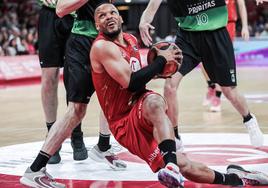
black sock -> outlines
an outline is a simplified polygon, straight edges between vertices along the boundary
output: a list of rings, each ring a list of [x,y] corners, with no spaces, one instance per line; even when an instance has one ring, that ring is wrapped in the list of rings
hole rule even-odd
[[[243,183],[241,179],[235,174],[223,174],[219,172],[215,171],[214,170],[215,176],[215,180],[214,178],[213,184],[217,184],[228,185],[236,186],[243,185]]]
[[[173,128],[174,130],[175,137],[180,140],[181,140],[180,135],[178,133],[178,126],[177,126]]]
[[[75,127],[77,128],[74,128],[73,132],[79,133],[82,132],[81,127],[81,123],[80,123]]]
[[[46,122],[47,130],[49,131],[52,126],[55,122],[55,121],[50,123]]]
[[[209,80],[207,81],[208,87],[209,87],[213,89],[215,89],[216,86],[214,85],[216,84]]]
[[[252,117],[250,113],[247,114],[249,115],[244,116],[243,119],[243,123],[244,123],[250,120]]]
[[[222,93],[221,91],[217,91],[216,89],[216,95],[215,93],[216,97],[220,98]]]
[[[99,139],[98,144],[97,144],[100,150],[100,151],[104,152],[111,148],[110,141],[110,134],[105,135],[101,133],[99,133]]]
[[[41,169],[42,168],[46,166],[48,161],[49,160],[51,156],[48,154],[42,151],[40,151],[36,158],[30,167],[30,169],[34,172],[40,171]]]
[[[162,155],[163,155],[163,159],[166,165],[167,164],[170,162],[171,162],[175,164],[177,164],[176,151],[176,145],[175,141],[170,139],[165,139],[167,140],[163,140],[158,146],[160,150]]]

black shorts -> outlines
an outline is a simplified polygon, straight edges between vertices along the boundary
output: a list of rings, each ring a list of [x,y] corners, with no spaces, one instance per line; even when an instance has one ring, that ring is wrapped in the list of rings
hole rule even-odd
[[[54,9],[43,6],[42,7],[39,15],[38,30],[39,52],[39,59],[41,68],[50,67],[62,67],[64,63],[65,45],[71,31],[74,19],[71,15],[67,15],[60,19],[56,14]]]
[[[221,28],[213,31],[200,31],[192,32],[186,31],[179,29],[177,33],[176,44],[182,49],[183,55],[183,62],[181,67],[178,71],[183,75],[185,75],[195,68],[201,61],[209,77],[213,82],[217,83],[222,86],[236,86],[236,71],[234,51],[232,42],[226,28]]]
[[[64,84],[66,89],[67,95],[67,101],[74,102],[84,103],[88,104],[91,97],[95,90],[93,84],[92,80],[89,53],[94,39],[81,35],[71,33],[71,34],[67,42],[66,49],[65,63],[64,70]]]

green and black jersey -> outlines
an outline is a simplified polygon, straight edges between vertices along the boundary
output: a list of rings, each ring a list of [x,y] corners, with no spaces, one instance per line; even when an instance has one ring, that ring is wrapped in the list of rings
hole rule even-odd
[[[77,17],[74,22],[72,30],[72,33],[78,34],[94,38],[96,37],[98,33],[95,27],[94,16],[94,12],[98,5],[103,3],[107,3],[110,1],[106,0],[96,0],[92,1],[89,1],[84,5],[76,11]]]
[[[228,14],[226,5],[224,0],[167,0],[169,9],[170,9],[179,27],[184,30],[191,31],[198,31],[213,30],[224,27],[226,26],[228,19]]]

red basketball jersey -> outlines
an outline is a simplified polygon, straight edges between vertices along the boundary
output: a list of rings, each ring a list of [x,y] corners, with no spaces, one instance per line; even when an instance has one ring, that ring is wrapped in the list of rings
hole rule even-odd
[[[235,22],[237,19],[236,2],[236,0],[225,0],[227,6],[228,12],[228,22]]]
[[[130,112],[131,108],[130,102],[131,102],[135,93],[131,92],[126,89],[123,89],[120,84],[116,81],[105,71],[102,73],[96,73],[92,70],[92,75],[93,81],[98,98],[101,106],[109,124],[111,124],[122,118]],[[137,40],[134,36],[126,33],[122,33],[124,38],[128,45],[125,47],[117,43],[115,43],[120,49],[123,57],[124,57],[131,67],[132,71],[134,72],[141,69],[141,63]],[[108,40],[101,32],[95,40]]]

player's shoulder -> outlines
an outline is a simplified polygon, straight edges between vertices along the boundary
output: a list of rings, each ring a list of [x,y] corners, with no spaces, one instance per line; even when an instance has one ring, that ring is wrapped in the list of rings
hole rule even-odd
[[[118,52],[118,46],[116,44],[111,41],[106,40],[102,39],[101,39],[99,40],[98,40],[94,42],[92,47],[91,49],[92,53],[104,56],[106,53],[106,55],[110,55],[117,54]]]
[[[97,40],[94,42],[92,47],[96,49],[102,49],[100,50],[110,49],[111,46],[115,46],[116,45],[112,42],[104,39],[100,39],[98,40]]]

